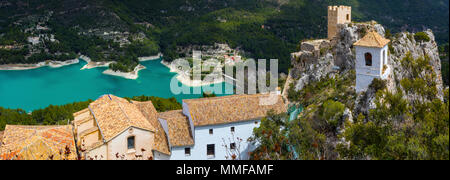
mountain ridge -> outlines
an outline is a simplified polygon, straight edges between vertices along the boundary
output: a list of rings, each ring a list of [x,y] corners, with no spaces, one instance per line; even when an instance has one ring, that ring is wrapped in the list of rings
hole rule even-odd
[[[134,0],[128,1],[111,0],[93,1],[82,0],[44,1],[38,0],[29,2],[4,0],[0,6],[0,18],[8,20],[0,22],[0,34],[6,34],[7,30],[17,26],[17,21],[28,16],[43,16],[51,10],[55,13],[49,20],[48,25],[52,27],[57,39],[65,44],[65,53],[79,53],[90,56],[94,60],[102,61],[113,59],[120,63],[116,66],[117,70],[130,71],[139,63],[134,56],[154,55],[161,51],[169,62],[179,57],[176,46],[201,45],[211,45],[215,43],[228,43],[232,48],[241,47],[247,52],[246,56],[253,58],[278,58],[280,62],[280,71],[286,72],[290,65],[289,53],[296,49],[299,41],[305,39],[325,37],[326,33],[326,6],[340,4],[352,6],[354,11],[353,20],[358,21],[366,21],[374,19],[387,26],[392,32],[409,31],[421,31],[431,28],[437,35],[438,42],[444,43],[448,42],[448,1],[415,0],[401,1],[390,1],[348,0],[344,1],[328,0],[313,1],[309,0],[244,0],[184,1],[170,0],[146,1],[142,2]],[[7,55],[0,59],[0,64],[9,64],[5,59],[14,55]],[[14,62],[21,61],[27,63],[33,63],[29,60],[16,57]],[[117,47],[129,43],[134,45],[129,48],[122,48]],[[118,35],[105,35],[104,32],[119,32]],[[49,57],[42,55],[35,61],[41,61]],[[134,44],[128,38],[138,37]],[[110,43],[119,37],[118,44]],[[19,31],[24,31],[25,27],[19,27]],[[22,57],[25,52],[17,52]],[[78,42],[73,39],[83,39]],[[89,40],[92,36],[95,40]]]

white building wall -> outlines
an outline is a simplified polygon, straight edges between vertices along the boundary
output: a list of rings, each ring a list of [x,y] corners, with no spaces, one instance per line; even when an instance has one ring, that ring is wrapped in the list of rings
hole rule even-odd
[[[388,66],[389,62],[388,55],[388,45],[382,48],[375,48],[367,47],[355,46],[356,52],[356,92],[359,92],[367,90],[368,86],[372,83],[373,79],[382,77],[382,71],[384,63],[383,60],[383,54]],[[366,66],[365,59],[365,53],[371,53],[372,57],[372,66]],[[391,71],[386,71],[387,74]],[[384,79],[388,76],[383,76]]]
[[[101,146],[86,153],[86,160],[90,160],[92,158],[94,160],[108,160],[107,157],[107,145],[105,144]]]
[[[153,151],[154,159],[155,160],[170,160],[170,156],[166,154],[156,151]]]
[[[119,155],[125,155],[126,159],[135,159],[135,155],[143,155],[143,159],[147,159],[151,156],[153,156],[152,149],[154,138],[154,133],[149,131],[133,127],[130,127],[119,135],[107,143],[108,147],[107,151],[108,159],[113,160],[117,159],[116,157],[116,153],[119,153]],[[127,143],[127,138],[131,136],[135,136],[135,150],[128,150]],[[143,148],[146,150],[143,154],[141,150]],[[132,129],[132,131],[129,130]]]
[[[252,136],[254,128],[260,126],[260,120],[253,120],[249,121],[219,125],[195,127],[195,136],[194,140],[195,144],[191,149],[191,155],[186,157],[185,152],[185,147],[173,147],[172,150],[171,160],[226,160],[226,149],[223,145],[225,140],[229,148],[229,143],[234,142],[232,139],[241,138],[240,149],[241,155],[240,159],[249,159],[248,153],[256,149],[251,144],[247,142],[247,139]],[[207,157],[207,144],[215,144],[215,157]],[[231,132],[231,127],[235,127],[235,131],[234,136]],[[213,133],[211,136],[209,133],[209,129],[213,129]],[[235,144],[238,146],[238,143]]]

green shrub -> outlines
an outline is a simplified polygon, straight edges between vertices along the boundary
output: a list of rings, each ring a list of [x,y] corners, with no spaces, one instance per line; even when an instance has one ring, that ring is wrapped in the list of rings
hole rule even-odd
[[[345,109],[345,105],[340,102],[335,101],[331,100],[326,100],[328,101],[324,102],[322,111],[321,116],[328,124],[331,128],[332,129],[336,129],[340,121]]]
[[[376,78],[377,79],[373,79],[372,83],[369,86],[369,88],[374,89],[376,92],[385,88],[386,88],[386,81]]]
[[[389,52],[392,54],[395,54],[395,50],[392,45],[393,44],[389,43],[388,48],[389,48]]]
[[[385,34],[385,38],[390,39],[392,39],[392,34],[390,30],[388,29],[386,29]]]
[[[416,41],[427,42],[428,42],[430,41],[430,37],[424,32],[419,32],[415,34],[414,37]]]

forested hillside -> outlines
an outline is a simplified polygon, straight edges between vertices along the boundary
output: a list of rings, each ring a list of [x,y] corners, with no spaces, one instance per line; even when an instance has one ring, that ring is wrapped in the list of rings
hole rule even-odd
[[[159,0],[146,1],[130,0],[125,1],[113,0],[90,1],[86,0],[55,0],[45,1],[41,0],[19,1],[6,0],[0,3],[0,45],[18,45],[14,50],[0,49],[0,64],[17,63],[32,63],[46,59],[62,60],[72,58],[78,53],[86,55],[96,61],[113,60],[120,62],[122,71],[128,71],[138,64],[136,57],[151,55],[161,51],[169,61],[178,57],[177,46],[201,45],[210,45],[216,42],[227,43],[233,48],[240,47],[246,52],[246,56],[256,58],[276,58],[280,60],[280,70],[286,72],[289,66],[290,53],[296,50],[299,40],[326,37],[326,24],[327,6],[340,4],[353,6],[353,21],[364,21],[375,20],[384,25],[393,32],[405,30],[412,31],[421,31],[429,27],[435,32],[437,41],[442,44],[448,42],[448,34],[449,2],[445,0],[286,0]],[[56,42],[45,41],[39,46],[24,46],[27,37],[40,34],[55,35]],[[27,28],[33,27],[41,22],[42,26],[48,27],[50,30],[26,31]]]

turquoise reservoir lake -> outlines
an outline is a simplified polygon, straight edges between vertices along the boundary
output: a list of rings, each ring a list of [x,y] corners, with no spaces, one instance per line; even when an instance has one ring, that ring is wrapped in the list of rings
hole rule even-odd
[[[104,94],[113,94],[122,97],[128,97],[144,95],[149,96],[154,96],[166,98],[174,97],[180,102],[184,99],[189,99],[202,97],[202,94],[173,94],[170,87],[170,82],[177,73],[171,73],[168,68],[161,64],[159,60],[140,62],[147,68],[140,71],[138,79],[134,80],[127,79],[120,77],[102,74],[107,68],[103,67],[81,70],[80,69],[87,63],[81,60],[80,63],[59,68],[44,67],[30,70],[10,71],[0,71],[0,107],[15,109],[19,108],[30,111],[46,107],[50,105],[61,105],[74,102],[83,101],[90,99],[94,100]],[[226,83],[222,83],[222,90]],[[190,88],[192,93],[194,88]],[[179,82],[179,86],[183,86]]]

